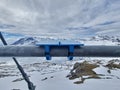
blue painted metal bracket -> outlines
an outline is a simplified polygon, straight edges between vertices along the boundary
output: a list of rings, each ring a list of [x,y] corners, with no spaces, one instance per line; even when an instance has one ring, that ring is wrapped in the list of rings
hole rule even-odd
[[[74,47],[74,45],[69,45],[68,54],[68,59],[71,60],[73,59]]]
[[[44,46],[45,50],[45,55],[47,60],[51,60],[50,51],[50,46],[48,45],[46,45]]]
[[[52,58],[50,54],[51,49],[51,45],[53,48],[54,46],[61,47],[65,47],[63,46],[68,47],[68,56],[67,56],[69,60],[73,60],[74,54],[74,49],[76,46],[80,46],[78,47],[83,46],[84,46],[84,44],[76,43],[66,43],[62,42],[58,41],[60,42],[55,43],[57,42],[53,43],[39,43],[35,45],[38,46],[43,46],[45,50],[45,54],[46,60],[51,60]]]

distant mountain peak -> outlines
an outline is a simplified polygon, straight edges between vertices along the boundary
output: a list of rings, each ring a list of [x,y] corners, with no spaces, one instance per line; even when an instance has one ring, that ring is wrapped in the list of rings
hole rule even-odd
[[[38,41],[33,37],[24,37],[22,38],[21,38],[12,44],[13,45],[35,45]]]

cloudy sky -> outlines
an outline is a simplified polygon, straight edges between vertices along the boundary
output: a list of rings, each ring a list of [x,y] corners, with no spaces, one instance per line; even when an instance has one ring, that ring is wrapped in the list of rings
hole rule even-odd
[[[73,36],[88,35],[105,34],[103,33],[112,34],[120,34],[120,30],[119,32],[120,26],[120,0],[0,0],[0,31],[17,33],[34,35],[38,35],[46,33],[49,34],[62,36],[61,35],[69,35]]]

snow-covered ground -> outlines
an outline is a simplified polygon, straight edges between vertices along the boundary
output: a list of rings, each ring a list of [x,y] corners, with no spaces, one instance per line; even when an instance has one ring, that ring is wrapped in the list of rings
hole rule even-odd
[[[108,69],[102,66],[103,65],[108,64],[106,63],[110,60],[112,60],[112,58],[98,58],[100,59],[94,58],[74,58],[76,59],[72,61],[68,61],[64,59],[66,58],[55,59],[51,61],[45,61],[44,58],[18,58],[18,60],[24,68],[27,73],[30,77],[31,81],[36,85],[36,90],[67,90],[65,89],[74,90],[81,90],[79,89],[85,90],[89,90],[87,89],[93,90],[97,90],[95,89],[102,90],[119,90],[120,88],[120,70],[118,69],[112,69],[110,75],[107,71]],[[27,90],[27,85],[23,79],[22,78],[14,63],[11,58],[1,58],[0,63],[1,61],[0,68],[0,73],[3,74],[3,78],[1,74],[0,78],[0,86],[1,90]],[[75,80],[70,80],[67,78],[66,77],[69,73],[72,67],[75,62],[82,62],[85,60],[92,62],[90,63],[94,63],[97,61],[101,61],[102,64],[99,68],[94,69],[95,72],[99,74],[104,74],[103,79],[92,79],[84,80],[86,81],[82,84],[74,84],[74,82],[80,80],[80,78],[74,79]],[[106,77],[108,78],[105,78]]]
[[[50,61],[46,61],[45,58],[17,58],[17,59],[19,62],[21,64],[28,75],[30,79],[36,86],[36,90],[78,90],[82,89],[83,90],[89,90],[87,89],[93,90],[97,90],[95,89],[102,90],[119,90],[120,88],[120,69],[115,68],[110,70],[111,73],[108,73],[108,68],[103,66],[109,63],[110,60],[116,60],[115,64],[116,63],[119,64],[120,62],[119,58],[90,58],[88,57],[84,58],[82,57],[78,58],[78,57],[73,60],[74,61],[69,61],[65,58],[56,58],[58,57],[54,58]],[[23,79],[16,66],[12,59],[13,58],[0,58],[0,90],[28,90],[27,84],[26,83]],[[105,76],[101,76],[101,79],[91,78],[92,79],[87,79],[81,84],[75,84],[73,83],[82,79],[78,78],[77,78],[73,80],[68,80],[70,79],[65,76],[69,75],[70,71],[75,63],[78,62],[84,62],[82,61],[87,61],[91,63],[94,63],[99,62],[100,67],[98,67],[94,69],[95,73],[104,75]],[[88,38],[84,39],[76,40],[75,41],[83,43],[86,45],[118,45],[119,42],[116,41],[110,38],[107,40],[97,36],[96,37]],[[18,45],[32,45],[38,43],[40,39],[40,41],[45,40],[45,38],[29,37],[23,37],[11,44]],[[57,40],[55,39],[47,38],[46,40]],[[87,76],[82,76],[85,77]]]

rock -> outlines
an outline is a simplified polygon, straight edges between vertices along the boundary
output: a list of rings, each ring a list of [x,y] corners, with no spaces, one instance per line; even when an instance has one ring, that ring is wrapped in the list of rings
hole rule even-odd
[[[100,78],[98,74],[97,75],[95,71],[92,70],[98,67],[100,66],[96,64],[91,64],[86,61],[85,61],[81,63],[78,63],[78,62],[74,64],[73,69],[71,70],[69,75],[66,76],[71,80],[72,79],[73,79],[81,77],[81,81],[77,81],[76,83],[78,84],[79,83],[83,83],[85,79],[96,78]],[[90,76],[87,78],[83,78],[83,76]]]
[[[49,79],[46,77],[42,79],[40,80],[42,81]]]
[[[118,64],[113,61],[111,61],[106,65],[104,66],[107,67],[110,69],[116,69],[114,68],[120,69],[120,63],[118,63]]]

